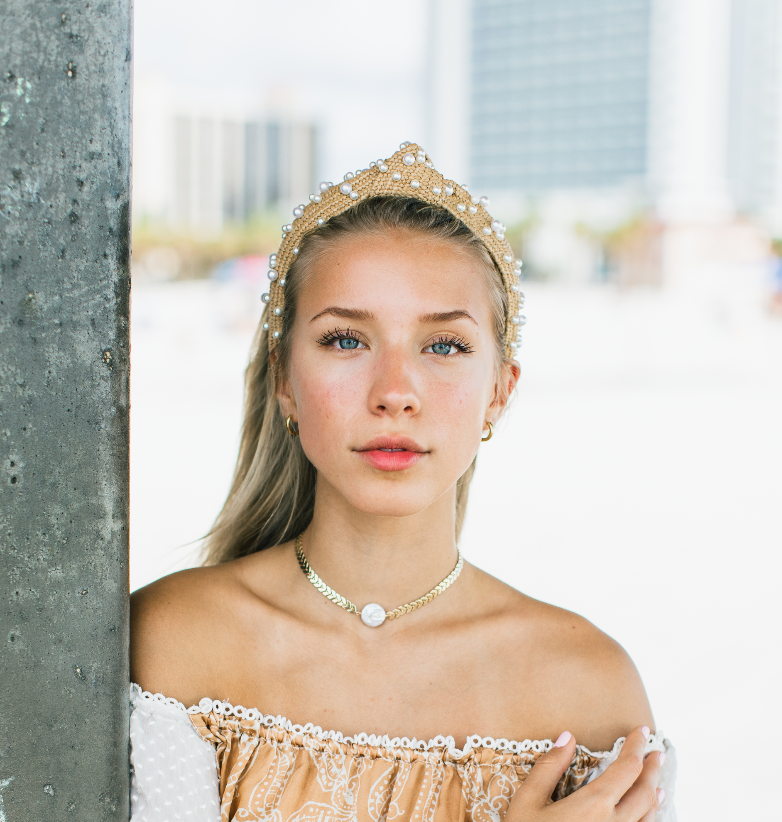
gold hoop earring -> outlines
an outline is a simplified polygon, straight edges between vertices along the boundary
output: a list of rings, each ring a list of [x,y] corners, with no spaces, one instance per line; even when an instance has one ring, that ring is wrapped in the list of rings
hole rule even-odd
[[[298,437],[299,433],[298,426],[295,428],[293,428],[292,423],[292,415],[289,415],[286,420],[286,426],[287,430],[291,437]]]
[[[488,434],[484,437],[481,438],[481,442],[486,442],[490,440],[492,438],[493,434],[493,426],[491,422],[487,421],[487,424],[489,429]]]

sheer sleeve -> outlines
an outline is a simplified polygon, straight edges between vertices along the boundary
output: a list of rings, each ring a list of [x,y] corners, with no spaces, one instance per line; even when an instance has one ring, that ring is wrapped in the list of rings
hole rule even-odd
[[[646,746],[646,753],[655,750],[664,750],[666,757],[661,769],[658,786],[665,791],[664,801],[656,816],[656,822],[677,822],[674,802],[675,784],[677,768],[676,750],[668,739],[664,739],[662,733],[652,735]],[[590,776],[589,782],[601,775],[617,757],[621,749],[624,739],[620,739],[616,744],[611,752],[604,756],[600,764]]]
[[[220,815],[219,784],[214,747],[202,739],[191,723],[183,706],[175,701],[143,693],[137,685],[132,685],[130,699],[131,779],[131,822],[174,822],[181,819],[190,822],[218,822]]]

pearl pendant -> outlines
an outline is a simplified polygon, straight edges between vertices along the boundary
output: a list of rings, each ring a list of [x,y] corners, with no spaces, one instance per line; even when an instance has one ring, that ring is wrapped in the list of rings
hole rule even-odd
[[[369,627],[378,627],[385,621],[386,617],[385,611],[379,604],[371,603],[363,607],[360,615],[363,623]]]

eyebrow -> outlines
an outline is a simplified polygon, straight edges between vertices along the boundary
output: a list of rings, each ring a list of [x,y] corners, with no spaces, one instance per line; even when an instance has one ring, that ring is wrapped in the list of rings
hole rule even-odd
[[[362,321],[374,321],[376,317],[373,312],[362,309],[354,309],[335,306],[330,306],[317,314],[309,321],[312,322],[321,317],[327,315],[338,317],[342,319]],[[457,309],[452,311],[428,313],[420,316],[419,321],[423,323],[447,322],[459,319],[468,319],[477,325],[478,324],[472,316],[466,311]]]

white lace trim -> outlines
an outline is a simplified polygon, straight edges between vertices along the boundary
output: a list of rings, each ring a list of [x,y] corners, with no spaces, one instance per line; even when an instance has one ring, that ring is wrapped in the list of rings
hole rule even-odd
[[[322,741],[334,740],[339,743],[389,748],[405,748],[425,752],[446,748],[451,756],[460,757],[474,750],[483,748],[501,752],[517,754],[530,752],[541,753],[549,751],[554,745],[551,739],[518,741],[473,735],[468,737],[464,749],[458,749],[452,736],[437,736],[427,742],[413,738],[360,733],[354,736],[347,736],[338,731],[326,731],[310,722],[305,725],[295,724],[283,716],[266,715],[254,708],[246,708],[240,705],[234,707],[229,702],[204,698],[196,705],[187,708],[178,700],[143,690],[133,682],[130,687],[131,701],[135,698],[168,705],[188,714],[205,714],[214,713],[221,716],[259,722],[266,727],[277,727],[290,733],[314,737]],[[593,752],[583,746],[577,746],[577,751],[600,759],[618,755],[625,740],[622,736],[615,742],[611,751]],[[664,750],[664,732],[659,731],[648,736],[646,750]]]

